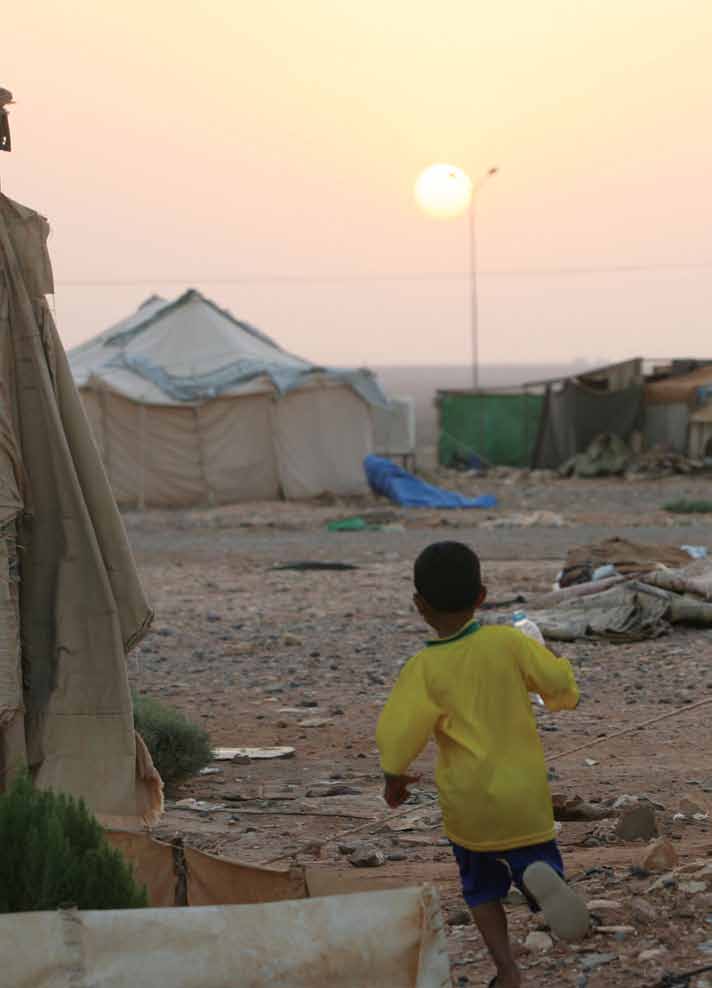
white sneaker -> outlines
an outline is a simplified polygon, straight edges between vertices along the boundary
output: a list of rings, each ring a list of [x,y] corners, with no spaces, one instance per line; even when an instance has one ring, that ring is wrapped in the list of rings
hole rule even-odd
[[[589,931],[590,925],[589,912],[583,899],[570,887],[564,881],[553,868],[544,862],[535,862],[524,871],[523,880],[527,890],[539,905],[545,921],[554,934],[561,939],[571,941],[583,939]]]

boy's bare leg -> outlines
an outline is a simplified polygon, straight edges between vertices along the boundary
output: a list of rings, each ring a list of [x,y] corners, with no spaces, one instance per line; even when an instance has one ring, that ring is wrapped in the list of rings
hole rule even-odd
[[[497,970],[497,988],[519,988],[522,984],[521,974],[512,953],[505,910],[500,901],[494,901],[471,908],[471,913],[496,966]]]

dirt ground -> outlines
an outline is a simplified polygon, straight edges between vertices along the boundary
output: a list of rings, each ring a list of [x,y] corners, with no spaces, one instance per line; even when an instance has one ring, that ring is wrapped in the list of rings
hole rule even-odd
[[[250,504],[195,512],[130,514],[125,517],[140,571],[156,613],[155,629],[130,658],[132,683],[142,691],[168,701],[205,726],[215,746],[291,745],[297,750],[291,760],[215,764],[220,773],[195,778],[170,797],[160,836],[183,835],[194,846],[256,863],[291,854],[311,841],[336,838],[319,852],[299,850],[299,861],[349,871],[365,881],[432,882],[438,887],[447,921],[454,985],[484,985],[492,972],[475,928],[464,923],[455,864],[437,821],[431,745],[419,763],[424,778],[415,790],[413,830],[396,830],[383,825],[360,837],[387,857],[381,868],[356,870],[339,850],[341,831],[387,814],[373,735],[377,714],[403,661],[419,649],[426,634],[410,602],[412,558],[430,541],[456,537],[479,550],[491,596],[549,589],[570,546],[617,534],[652,543],[712,545],[712,516],[678,516],[661,510],[668,500],[709,497],[709,479],[680,477],[657,481],[561,481],[537,474],[504,473],[494,479],[448,478],[459,489],[498,494],[500,506],[491,512],[403,511],[373,499],[315,504]],[[660,832],[671,838],[681,863],[712,863],[712,836],[708,820],[673,820],[682,799],[691,799],[704,811],[712,808],[712,705],[558,761],[555,753],[712,695],[712,631],[690,628],[651,642],[621,645],[583,641],[567,648],[584,696],[576,713],[538,714],[555,792],[603,803],[625,794],[654,801]],[[712,869],[704,880],[670,881],[650,892],[656,879],[635,869],[643,844],[619,840],[607,822],[563,823],[559,835],[569,875],[588,900],[609,900],[594,911],[599,928],[584,944],[530,950],[523,941],[538,925],[521,904],[512,906],[511,924],[529,986],[712,986],[712,971],[665,982],[669,974],[712,967]],[[327,521],[372,511],[385,512],[386,529],[351,533],[328,532]],[[293,571],[274,567],[301,561],[342,562],[357,568],[340,571]],[[223,808],[200,812],[174,805],[189,796]]]

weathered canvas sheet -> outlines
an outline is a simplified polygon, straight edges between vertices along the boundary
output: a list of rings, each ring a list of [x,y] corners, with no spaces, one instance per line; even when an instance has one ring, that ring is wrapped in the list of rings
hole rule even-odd
[[[0,916],[0,938],[13,945],[4,960],[4,978],[16,988],[135,988],[139,985],[169,985],[173,988],[272,988],[319,988],[337,983],[342,988],[449,988],[451,983],[443,923],[435,890],[427,887],[245,906],[86,912],[31,913]]]
[[[0,362],[3,404],[1,473],[4,479],[6,522],[15,514],[14,528],[4,528],[10,559],[16,541],[22,548],[17,567],[20,657],[24,687],[10,728],[1,732],[3,777],[28,764],[37,784],[81,796],[102,819],[134,824],[144,815],[152,819],[160,810],[160,784],[145,752],[136,748],[125,658],[126,652],[144,634],[152,615],[140,585],[126,535],[44,295],[53,289],[46,245],[48,226],[40,215],[0,195]],[[2,614],[3,688],[7,693],[12,657],[6,653],[18,631],[12,625],[12,610],[6,599]]]

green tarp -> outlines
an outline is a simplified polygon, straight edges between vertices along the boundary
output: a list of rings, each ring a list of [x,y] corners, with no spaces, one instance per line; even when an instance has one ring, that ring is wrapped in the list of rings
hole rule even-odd
[[[468,462],[474,454],[491,464],[524,467],[530,466],[538,433],[544,396],[521,393],[470,393],[440,392],[439,397],[439,462],[446,467]]]

